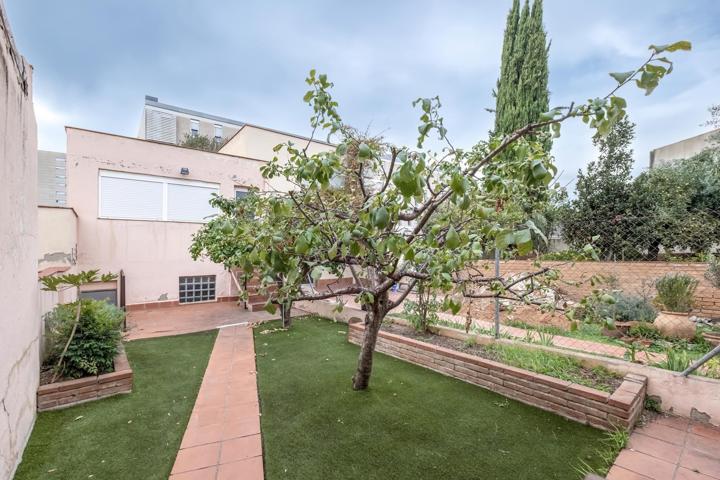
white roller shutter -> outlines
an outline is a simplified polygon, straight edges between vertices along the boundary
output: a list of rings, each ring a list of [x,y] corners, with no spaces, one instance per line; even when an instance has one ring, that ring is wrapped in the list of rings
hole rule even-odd
[[[217,210],[210,205],[209,202],[213,193],[218,193],[219,189],[215,187],[209,187],[171,182],[167,186],[167,221],[174,221],[201,222],[209,221],[209,217],[217,213]]]
[[[108,171],[99,171],[99,217],[106,218],[137,220],[153,220],[183,222],[207,222],[211,216],[217,213],[217,209],[210,206],[209,202],[213,193],[219,193],[219,185],[214,183],[129,173]]]
[[[157,220],[163,220],[163,182],[134,178],[123,178],[100,175],[100,202],[99,217],[124,219]]]

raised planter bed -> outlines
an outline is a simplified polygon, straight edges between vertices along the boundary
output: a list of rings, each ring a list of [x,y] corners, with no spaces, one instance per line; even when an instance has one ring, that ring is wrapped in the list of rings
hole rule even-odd
[[[77,379],[63,381],[42,385],[37,390],[37,407],[38,411],[54,410],[123,393],[131,393],[133,384],[133,373],[128,361],[125,351],[121,348],[114,360],[114,371],[110,373]]]
[[[622,429],[631,430],[643,409],[647,378],[637,374],[627,374],[618,388],[611,393],[605,392],[545,375],[532,372],[483,358],[381,330],[378,335],[376,351],[425,367],[438,372],[482,387],[519,401],[557,414],[572,420],[606,430]],[[348,331],[348,341],[360,346],[364,333],[364,325],[360,323],[350,323]]]

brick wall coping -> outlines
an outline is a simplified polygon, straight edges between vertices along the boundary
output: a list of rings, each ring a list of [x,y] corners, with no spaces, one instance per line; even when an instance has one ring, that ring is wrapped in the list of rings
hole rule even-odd
[[[376,351],[419,365],[449,376],[477,385],[518,401],[550,411],[572,420],[606,430],[612,430],[616,428],[632,429],[643,408],[647,377],[635,374],[626,374],[619,388],[610,393],[508,365],[502,363],[384,331],[379,331]],[[348,330],[348,338],[351,343],[361,344],[365,326],[361,323],[350,323]]]
[[[76,379],[57,382],[39,386],[37,393],[37,411],[55,410],[123,393],[131,393],[133,383],[133,373],[122,344],[114,360],[114,371],[109,373]]]

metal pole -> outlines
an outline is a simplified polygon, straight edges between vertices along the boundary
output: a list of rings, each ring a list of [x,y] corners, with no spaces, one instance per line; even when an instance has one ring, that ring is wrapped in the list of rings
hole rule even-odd
[[[499,338],[500,332],[500,300],[496,295],[495,300],[495,309],[494,313],[495,327],[495,339]],[[495,252],[495,277],[498,278],[500,277],[500,251],[496,247]]]
[[[678,375],[685,377],[694,371],[705,363],[713,357],[720,354],[720,344],[713,349],[687,368],[687,369]]]

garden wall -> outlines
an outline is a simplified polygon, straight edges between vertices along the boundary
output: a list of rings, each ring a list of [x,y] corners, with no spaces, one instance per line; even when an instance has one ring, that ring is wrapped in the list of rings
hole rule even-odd
[[[713,318],[720,318],[720,289],[714,288],[704,276],[708,266],[706,263],[635,262],[594,262],[542,261],[542,266],[559,270],[562,274],[561,289],[574,300],[578,301],[584,296],[590,293],[594,287],[590,285],[589,280],[593,275],[613,275],[618,284],[612,287],[634,295],[648,294],[655,296],[654,282],[668,273],[685,273],[700,281],[695,296],[696,314]],[[533,260],[509,260],[501,262],[501,276],[537,271],[537,267],[533,265]],[[482,267],[488,266],[488,272],[492,272],[494,267],[493,262],[483,262]],[[578,285],[571,285],[578,282],[583,282]]]
[[[37,401],[38,411],[54,410],[123,393],[131,393],[133,383],[133,373],[123,348],[114,359],[114,371],[110,373],[89,377],[53,383],[40,386],[37,391]]]
[[[37,261],[38,252],[36,124],[32,104],[32,68],[15,47],[3,4],[0,0],[0,223],[2,231],[0,238],[0,350],[0,479],[12,478],[32,429],[36,410],[35,397],[39,376],[39,348],[40,320],[38,300]]]
[[[643,409],[647,378],[640,375],[628,374],[618,389],[609,393],[518,368],[402,336],[380,331],[376,346],[376,351],[425,367],[438,372],[482,387],[518,401],[552,412],[572,420],[606,430],[612,430],[616,428],[632,429]],[[348,340],[357,345],[361,344],[365,326],[360,323],[350,323],[348,331]]]

